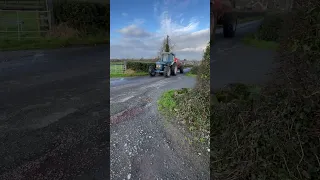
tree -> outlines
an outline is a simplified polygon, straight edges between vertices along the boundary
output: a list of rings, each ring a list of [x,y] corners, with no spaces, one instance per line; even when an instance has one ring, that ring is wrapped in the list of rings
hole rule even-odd
[[[163,41],[159,51],[159,55],[161,56],[162,52],[169,52],[174,50],[175,46],[175,45],[171,40],[168,35],[167,36]]]

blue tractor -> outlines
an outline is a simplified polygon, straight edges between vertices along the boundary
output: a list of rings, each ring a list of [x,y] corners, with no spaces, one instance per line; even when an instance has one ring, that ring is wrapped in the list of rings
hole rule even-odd
[[[155,66],[150,66],[149,69],[149,73],[151,77],[155,76],[157,73],[166,77],[170,77],[171,75],[176,76],[179,69],[180,73],[183,73],[183,66],[181,62],[178,58],[176,58],[174,53],[170,52],[163,52],[159,60],[159,61],[156,62]]]

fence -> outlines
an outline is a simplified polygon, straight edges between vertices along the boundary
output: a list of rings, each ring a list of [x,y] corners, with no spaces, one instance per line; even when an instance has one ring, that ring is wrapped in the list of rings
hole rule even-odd
[[[124,61],[122,62],[110,62],[110,74],[124,74],[124,73],[126,70],[126,62]]]
[[[0,10],[0,39],[17,39],[19,40],[27,38],[39,38],[45,36],[51,28],[50,15],[51,15],[50,11],[43,11],[23,10]]]

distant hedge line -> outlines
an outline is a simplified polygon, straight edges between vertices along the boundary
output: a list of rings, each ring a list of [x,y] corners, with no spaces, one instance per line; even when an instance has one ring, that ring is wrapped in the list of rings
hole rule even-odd
[[[149,68],[149,66],[154,66],[155,64],[156,63],[148,62],[140,62],[128,61],[127,64],[127,69],[131,69],[138,72],[148,72]]]
[[[88,33],[92,32],[96,32],[99,30],[109,31],[110,16],[109,15],[109,6],[106,4],[104,4],[93,2],[71,1],[69,0],[58,0],[54,1],[53,8],[53,13],[55,24],[66,23],[73,28]]]

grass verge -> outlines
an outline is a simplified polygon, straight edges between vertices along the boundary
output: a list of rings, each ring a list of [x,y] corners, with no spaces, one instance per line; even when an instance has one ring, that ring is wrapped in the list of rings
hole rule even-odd
[[[256,38],[253,36],[248,36],[242,39],[242,40],[244,43],[245,44],[256,47],[264,49],[269,49],[274,50],[278,49],[279,45],[279,43],[271,41],[260,40]]]
[[[98,36],[97,37],[91,36],[93,37],[71,38],[48,38],[26,39],[21,40],[15,39],[8,39],[0,40],[0,50],[3,51],[20,50],[41,49],[50,49],[66,47],[75,46],[95,45],[102,44],[108,44],[110,40],[106,37]]]
[[[124,77],[128,77],[141,76],[146,76],[149,74],[146,72],[134,72],[136,73],[129,74],[121,73],[123,74],[118,73],[114,74],[116,73],[110,73],[110,78]]]
[[[193,72],[190,71],[186,73],[186,76],[195,77],[198,75],[193,73]]]

